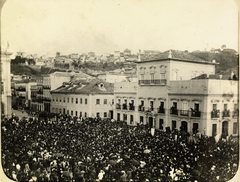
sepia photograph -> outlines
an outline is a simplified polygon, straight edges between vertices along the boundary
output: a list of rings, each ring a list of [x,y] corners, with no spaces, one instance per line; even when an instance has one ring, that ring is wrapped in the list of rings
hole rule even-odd
[[[228,182],[240,181],[239,166],[239,14],[240,2],[233,0],[0,0],[1,14],[0,38],[1,42],[0,97],[1,104],[0,111],[1,130],[0,181],[33,182]]]

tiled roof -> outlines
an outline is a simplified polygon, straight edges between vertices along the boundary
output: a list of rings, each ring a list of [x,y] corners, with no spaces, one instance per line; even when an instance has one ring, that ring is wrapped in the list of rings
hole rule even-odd
[[[173,59],[186,60],[200,62],[205,62],[207,61],[200,58],[195,56],[189,52],[183,51],[171,50],[172,56]],[[147,61],[163,59],[168,59],[169,53],[169,51],[167,51],[157,54],[151,55],[145,54],[141,54],[141,61]]]
[[[60,87],[50,92],[53,93],[63,93],[68,94],[66,93],[84,94],[113,94],[114,90],[114,85],[113,83],[109,83],[99,79],[94,79],[96,80],[91,80],[91,82],[87,82],[82,80],[76,81],[73,83],[66,83],[66,82]],[[98,86],[102,83],[104,86],[102,87]]]

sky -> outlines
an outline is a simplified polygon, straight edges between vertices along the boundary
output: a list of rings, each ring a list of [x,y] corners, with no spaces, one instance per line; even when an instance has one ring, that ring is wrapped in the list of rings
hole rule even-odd
[[[87,53],[92,51],[99,55],[116,51],[123,51],[127,48],[136,54],[139,50],[156,50],[164,52],[171,49],[176,50],[186,50],[191,51],[198,50],[202,51],[206,49],[219,48],[224,44],[228,48],[232,48],[238,51],[238,8],[233,0],[120,0],[19,0],[7,0],[2,9],[1,18],[1,48],[6,47],[9,41],[9,49],[14,55],[18,52],[24,52],[27,54],[36,54],[39,56],[55,56],[57,51],[64,55],[75,53]]]

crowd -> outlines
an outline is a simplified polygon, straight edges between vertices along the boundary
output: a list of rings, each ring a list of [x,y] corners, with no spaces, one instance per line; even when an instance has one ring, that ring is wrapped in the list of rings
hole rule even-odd
[[[220,181],[226,181],[232,178],[236,174],[238,167],[238,142],[229,137],[227,140],[221,138],[217,143],[213,138],[202,135],[193,135],[180,130],[168,131],[151,130],[148,126],[144,125],[130,126],[123,122],[108,120],[103,120],[100,118],[79,118],[58,114],[60,115],[39,113],[27,118],[20,119],[16,116],[2,121],[2,164],[5,174],[10,178],[17,181],[49,181],[78,182],[90,182],[101,181],[138,182],[181,181],[196,182],[207,181],[211,182]]]

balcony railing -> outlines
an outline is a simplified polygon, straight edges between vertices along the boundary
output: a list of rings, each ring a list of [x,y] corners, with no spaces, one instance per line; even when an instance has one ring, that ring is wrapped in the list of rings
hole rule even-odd
[[[37,94],[43,94],[43,92],[44,91],[41,90],[37,91]]]
[[[178,115],[178,110],[174,108],[173,110],[171,107],[170,112],[170,114],[177,115]]]
[[[116,104],[116,109],[121,109],[121,105],[120,104]]]
[[[43,85],[43,89],[50,89],[52,88],[48,85]]]
[[[154,108],[152,107],[145,107],[145,111],[154,111]]]
[[[215,110],[211,112],[211,118],[219,118],[220,116],[220,111],[219,110]]]
[[[44,96],[43,101],[47,101],[50,102],[51,100],[51,98],[47,98],[45,97]]]
[[[19,98],[21,98],[25,99],[25,96],[23,95],[19,95]]]
[[[201,117],[201,112],[199,111],[191,111],[191,116],[194,117]]]
[[[139,111],[145,111],[145,107],[141,105],[139,105],[138,110]]]
[[[166,85],[167,80],[165,79],[156,79],[154,80],[139,80],[139,84],[142,85]]]
[[[135,106],[131,104],[129,104],[129,110],[133,110],[134,111],[135,110]]]
[[[180,115],[183,116],[188,116],[189,112],[188,110],[180,110]]]
[[[163,108],[161,108],[159,107],[157,112],[159,113],[163,113],[164,114],[165,113],[165,109]]]
[[[223,118],[226,117],[230,117],[230,110],[225,110],[222,112],[222,116]]]
[[[237,108],[236,110],[232,112],[232,116],[233,118],[237,118],[239,115],[239,110]]]
[[[122,107],[123,110],[127,110],[127,104],[123,104]]]
[[[16,88],[16,91],[26,91],[26,88],[24,88],[18,87],[20,88]]]

